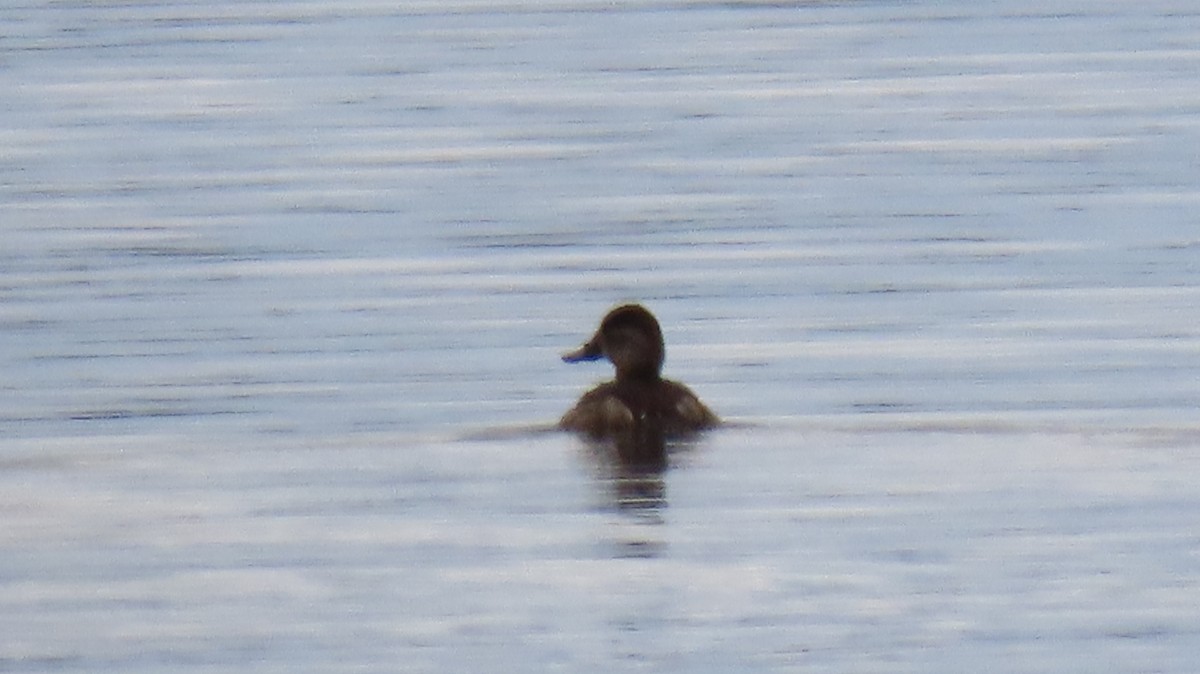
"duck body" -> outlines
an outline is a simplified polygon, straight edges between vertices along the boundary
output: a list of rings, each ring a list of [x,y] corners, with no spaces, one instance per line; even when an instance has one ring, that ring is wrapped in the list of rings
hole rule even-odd
[[[573,408],[562,417],[559,426],[565,429],[580,432],[594,438],[616,437],[626,435],[661,435],[664,439],[686,435],[716,426],[719,420],[686,385],[664,379],[651,382],[630,382],[612,381],[601,384],[583,395]]]
[[[616,370],[616,378],[589,391],[560,419],[559,426],[564,429],[582,433],[594,439],[614,438],[630,440],[639,444],[659,444],[666,439],[688,435],[719,425],[719,418],[685,385],[662,378],[660,373],[665,354],[661,328],[652,314],[641,305],[623,305],[612,310],[606,315],[594,336],[580,348],[562,356],[569,363],[606,359],[612,362]]]

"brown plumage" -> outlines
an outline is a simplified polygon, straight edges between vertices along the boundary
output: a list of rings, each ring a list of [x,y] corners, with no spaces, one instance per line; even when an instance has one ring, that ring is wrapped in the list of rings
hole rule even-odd
[[[690,434],[718,425],[719,419],[683,384],[664,379],[660,375],[665,353],[661,329],[655,317],[641,305],[622,305],[609,312],[592,338],[577,350],[563,355],[563,360],[570,363],[607,358],[616,368],[616,380],[601,384],[581,397],[577,404],[563,416],[559,423],[562,428],[583,433],[594,438],[623,438],[641,442],[659,442],[663,439]]]

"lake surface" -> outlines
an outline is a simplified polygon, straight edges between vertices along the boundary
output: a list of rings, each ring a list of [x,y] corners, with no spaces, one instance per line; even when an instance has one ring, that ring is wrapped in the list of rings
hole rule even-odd
[[[600,2],[19,2],[0,13],[0,565],[0,672],[964,672],[1192,672],[1200,649],[1200,217],[1200,6],[1179,2]],[[660,317],[668,343],[667,375],[687,383],[731,424],[673,450],[665,473],[630,477],[552,424],[609,366],[559,362],[620,301],[642,301]]]

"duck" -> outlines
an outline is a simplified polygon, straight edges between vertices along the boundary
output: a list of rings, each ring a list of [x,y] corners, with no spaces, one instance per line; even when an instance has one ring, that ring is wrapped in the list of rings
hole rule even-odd
[[[665,347],[661,327],[652,313],[640,304],[626,304],[614,308],[605,315],[594,335],[579,348],[562,355],[563,362],[575,363],[608,359],[615,368],[615,379],[601,384],[584,394],[573,407],[562,416],[558,427],[596,439],[624,439],[640,445],[660,443],[665,439],[688,436],[719,425],[720,419],[685,385],[662,377],[661,372],[665,357]]]

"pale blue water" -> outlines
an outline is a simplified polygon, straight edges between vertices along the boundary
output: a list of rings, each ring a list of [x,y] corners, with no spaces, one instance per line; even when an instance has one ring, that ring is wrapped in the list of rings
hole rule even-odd
[[[0,672],[407,671],[1190,672],[1200,647],[1200,481],[1199,304],[1200,9],[1187,2],[1013,2],[30,3],[0,13],[0,556]],[[660,478],[622,482],[573,438],[544,430],[607,368],[559,363],[615,302],[641,300],[658,314],[668,338],[667,370],[735,424],[680,450]]]

